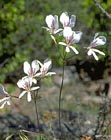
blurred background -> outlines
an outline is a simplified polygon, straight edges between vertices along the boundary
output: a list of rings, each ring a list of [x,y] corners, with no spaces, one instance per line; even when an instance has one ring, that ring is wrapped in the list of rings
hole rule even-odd
[[[107,38],[107,42],[106,46],[102,47],[102,48],[106,54],[105,58],[100,57],[100,62],[102,60],[103,68],[110,67],[110,51],[111,47],[110,45],[111,31],[110,20],[97,6],[93,0],[82,0],[84,1],[78,0],[79,1],[73,0],[52,0],[51,4],[49,0],[29,0],[31,1],[25,0],[16,0],[18,1],[10,0],[1,0],[0,9],[0,78],[0,82],[11,82],[15,83],[20,75],[22,68],[24,60],[30,60],[36,59],[43,60],[48,57],[55,61],[53,62],[54,66],[58,66],[61,64],[59,56],[59,52],[55,53],[56,48],[54,46],[56,45],[52,41],[49,35],[42,27],[46,25],[45,21],[45,17],[49,14],[55,15],[59,15],[63,12],[68,11],[69,15],[74,14],[77,16],[77,20],[76,25],[73,30],[83,31],[83,35],[81,40],[79,44],[80,48],[80,55],[75,57],[75,59],[68,63],[75,64],[75,60],[82,61],[87,61],[86,54],[83,53],[83,47],[87,47],[92,40],[96,32],[100,32],[100,35],[105,35]],[[111,12],[111,4],[110,0],[100,0],[103,7],[110,15]]]

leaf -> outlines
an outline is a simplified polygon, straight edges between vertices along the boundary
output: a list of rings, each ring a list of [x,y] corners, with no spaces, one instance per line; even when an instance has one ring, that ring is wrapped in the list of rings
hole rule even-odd
[[[21,130],[19,133],[19,138],[20,136],[21,140],[29,140],[29,139]]]
[[[8,136],[5,140],[11,140],[11,139],[14,134],[12,134]]]
[[[39,140],[50,140],[47,136],[47,138],[43,135],[41,134],[37,134],[36,139]]]

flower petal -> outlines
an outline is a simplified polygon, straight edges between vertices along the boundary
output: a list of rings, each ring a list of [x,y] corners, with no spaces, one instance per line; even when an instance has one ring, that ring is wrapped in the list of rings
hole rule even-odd
[[[55,44],[57,44],[55,37],[51,34],[51,37]]]
[[[26,76],[24,77],[17,82],[17,86],[20,88],[26,89],[27,87],[27,85],[29,89],[32,85],[33,79],[34,78]]]
[[[65,52],[66,51],[68,54],[70,52],[70,48],[66,46]]]
[[[102,55],[105,55],[105,53],[97,49],[92,49],[93,51],[98,53]]]
[[[7,100],[7,97],[3,97],[5,98],[0,99],[0,103],[1,103]]]
[[[32,81],[35,85],[37,82],[38,81],[34,78],[33,77]],[[36,76],[36,75],[35,74],[35,76]]]
[[[58,16],[56,14],[54,17],[54,26],[56,30],[59,28],[58,20]]]
[[[40,88],[38,85],[37,87],[33,87],[32,86],[31,91],[36,90]]]
[[[49,28],[52,28],[53,23],[54,19],[53,15],[50,15],[46,16],[46,20],[45,18],[46,23]]]
[[[56,31],[54,31],[55,34],[62,31],[64,29],[59,28],[61,29],[57,29]],[[61,34],[60,32],[59,35]]]
[[[4,102],[3,103],[0,107],[0,109],[3,109],[6,103],[6,101]]]
[[[11,105],[11,102],[9,101],[7,101],[7,105]]]
[[[90,56],[93,55],[96,61],[97,60],[98,62],[99,59],[95,52],[94,53],[93,49],[88,49],[90,50],[86,53]]]
[[[72,31],[71,27],[65,27],[63,31],[63,36],[67,39],[69,40],[72,36],[73,35],[73,31]]]
[[[96,33],[93,40],[90,45],[92,47],[101,46],[99,45],[104,45],[106,42],[106,37],[102,36],[96,37],[100,34],[98,33]]]
[[[89,57],[91,54],[92,56],[92,49],[89,49],[87,53]]]
[[[41,27],[47,30],[48,31],[51,29],[47,27]]]
[[[25,95],[27,91],[23,91],[19,96],[19,98],[23,98],[21,97]]]
[[[76,16],[75,15],[71,15],[70,24],[70,26],[71,28],[75,26],[76,18]]]
[[[63,12],[60,17],[60,22],[62,23],[63,27],[70,25],[69,24],[69,17],[67,12]]]
[[[51,58],[50,60],[49,58],[44,61],[44,66],[43,64],[44,69],[50,70],[49,69],[51,68],[52,64]]]
[[[95,33],[94,40],[96,39],[99,34],[100,33]]]
[[[43,67],[43,64],[38,60],[39,65],[42,67]]]
[[[74,43],[78,43],[80,40],[83,33],[81,31],[72,32],[75,33],[73,35],[74,39]]]
[[[54,72],[49,72],[44,76],[51,76],[57,74]]]
[[[0,103],[2,103],[0,107],[0,109],[4,108],[5,104],[7,104],[7,105],[11,105],[11,102],[10,102],[11,100],[10,100],[10,97],[4,97],[3,99],[0,100]],[[2,103],[3,102],[3,103]]]
[[[94,55],[95,60],[97,60],[98,62],[99,59],[95,52],[92,52],[93,57]]]
[[[9,94],[5,91],[5,90],[3,86],[4,85],[0,85],[0,95],[8,94],[7,95]]]
[[[42,73],[40,72],[36,74],[35,77],[39,77]]]
[[[28,75],[29,75],[30,70],[31,72],[31,67],[29,63],[26,61],[24,63],[23,70],[24,68],[24,73]]]
[[[98,36],[100,37],[96,38],[96,46],[103,45],[106,43],[106,38],[103,36]]]
[[[72,46],[69,47],[77,54],[79,54],[79,53],[76,48],[75,48]]]
[[[67,46],[67,44],[63,42],[59,42],[60,45]]]
[[[27,94],[27,99],[29,103],[31,100],[31,93],[29,91]]]
[[[38,60],[36,60],[32,61],[32,65],[31,63],[32,69],[33,69],[35,73],[39,70],[39,67]]]
[[[21,78],[17,83],[17,85],[19,88],[23,88],[24,90],[24,82]],[[24,78],[26,78],[25,76]]]

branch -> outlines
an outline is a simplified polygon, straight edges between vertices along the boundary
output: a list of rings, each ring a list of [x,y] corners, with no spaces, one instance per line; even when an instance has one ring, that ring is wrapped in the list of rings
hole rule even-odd
[[[97,0],[94,0],[95,3],[99,8],[102,12],[104,14],[110,19],[111,19],[111,18],[110,14],[106,11],[105,10]]]

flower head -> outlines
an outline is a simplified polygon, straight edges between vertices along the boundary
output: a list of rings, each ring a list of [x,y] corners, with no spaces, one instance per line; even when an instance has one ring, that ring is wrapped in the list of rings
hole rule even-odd
[[[22,96],[25,96],[23,95],[27,93],[27,99],[29,103],[31,100],[31,92],[35,90],[39,89],[39,86],[35,87],[32,87],[32,82],[33,82],[31,77],[24,77],[17,82],[18,87],[24,89],[24,90],[19,96],[20,99]]]
[[[9,95],[7,91],[6,92],[4,88],[1,84],[0,86],[0,96],[8,96]]]
[[[58,16],[56,15],[52,16],[54,15],[50,15],[46,16],[46,19],[45,20],[48,27],[49,28],[45,27],[50,33],[51,34],[55,34],[59,32],[60,31],[62,30],[60,29],[59,29]]]
[[[55,15],[54,16],[50,14],[51,15],[46,16],[46,19],[45,20],[48,27],[42,27],[44,28],[48,31],[49,31],[51,37],[56,44],[57,44],[56,40],[54,35],[63,30],[61,29],[59,29],[58,17],[59,16]]]
[[[94,47],[93,48],[97,46],[104,45],[106,42],[106,37],[102,36],[98,36],[99,34],[100,33],[96,33],[93,40],[90,45],[90,47]]]
[[[39,65],[37,60],[33,60],[35,61],[32,61],[31,66],[26,60],[24,63],[24,68],[23,66],[24,72],[24,73],[28,75],[28,76],[32,78],[33,82],[36,83],[37,82],[35,78],[33,77],[36,77],[37,72],[39,69]]]
[[[74,43],[78,43],[80,41],[82,34],[82,32],[78,31],[74,32],[76,31],[72,31],[71,27],[65,27],[63,31],[63,35],[65,39],[65,44],[64,42],[60,42],[58,43],[66,47],[66,52],[70,52],[70,48],[71,49],[77,54],[80,53],[76,50],[77,49],[72,46]]]
[[[71,27],[71,28],[75,26],[76,18],[76,16],[75,15],[71,15],[71,17],[70,19],[67,12],[63,12],[60,17],[60,22],[62,23],[63,27]]]
[[[102,55],[105,55],[105,53],[97,49],[94,48],[97,46],[101,46],[105,44],[106,42],[106,37],[102,36],[97,36],[100,34],[96,33],[92,42],[91,42],[89,47],[87,48],[88,50],[87,54],[90,56],[91,55],[93,55],[95,59],[95,60],[99,60],[98,56],[95,54],[98,53]]]
[[[37,62],[39,63],[41,68],[40,69],[40,73],[39,71],[38,76],[42,77],[49,76],[50,76],[57,73],[53,72],[49,72],[47,71],[51,68],[52,64],[52,61],[50,59],[46,59],[43,64],[39,61]]]
[[[0,102],[1,106],[0,104],[0,109],[4,108],[5,105],[8,104],[6,105],[11,105],[11,97],[5,97],[1,99],[0,98]]]
[[[4,108],[5,105],[11,105],[11,98],[8,93],[8,91],[7,93],[2,85],[0,85],[0,97],[2,97],[0,100],[0,109]]]

